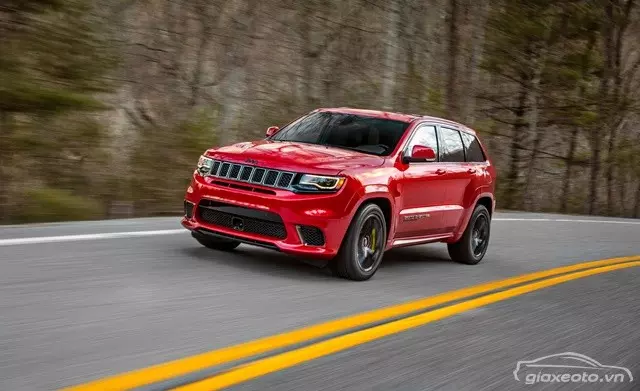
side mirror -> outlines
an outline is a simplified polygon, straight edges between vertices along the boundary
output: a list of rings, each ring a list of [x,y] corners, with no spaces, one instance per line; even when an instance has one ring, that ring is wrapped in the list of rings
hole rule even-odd
[[[277,126],[272,126],[268,128],[267,127],[266,133],[266,137],[270,137],[280,130],[281,129]]]
[[[430,147],[425,146],[421,145],[414,145],[411,151],[411,155],[403,155],[403,163],[416,162],[432,162],[436,161],[436,154],[434,150]]]

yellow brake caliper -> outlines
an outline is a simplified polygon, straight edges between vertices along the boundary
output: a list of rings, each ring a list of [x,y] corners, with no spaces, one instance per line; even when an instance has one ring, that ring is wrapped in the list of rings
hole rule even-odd
[[[375,251],[376,247],[376,230],[377,229],[373,228],[372,233],[372,240],[371,247],[372,251]]]

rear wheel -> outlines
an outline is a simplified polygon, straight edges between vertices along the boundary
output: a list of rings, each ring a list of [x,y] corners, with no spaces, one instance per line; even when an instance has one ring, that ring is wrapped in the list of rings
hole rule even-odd
[[[340,277],[358,281],[368,280],[376,273],[383,256],[387,238],[386,223],[382,210],[376,204],[367,204],[358,211],[351,224],[344,239],[338,255],[331,261],[331,267],[334,274]]]
[[[473,265],[479,263],[483,258],[487,250],[490,236],[490,229],[491,217],[486,207],[482,205],[477,205],[470,219],[467,227],[463,235],[457,243],[448,244],[448,251],[451,258],[456,262]]]
[[[240,242],[238,241],[199,234],[192,232],[192,236],[202,245],[208,248],[216,250],[226,251],[230,251],[234,249],[240,245]]]

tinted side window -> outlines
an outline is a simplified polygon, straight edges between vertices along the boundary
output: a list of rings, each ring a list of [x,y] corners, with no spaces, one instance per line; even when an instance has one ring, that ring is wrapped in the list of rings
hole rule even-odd
[[[482,162],[487,161],[477,138],[470,134],[462,132],[462,136],[464,143],[466,151],[466,162]]]
[[[420,145],[432,148],[438,157],[438,143],[437,138],[436,127],[431,125],[422,125],[417,129],[412,138],[409,142],[407,146],[407,151],[411,152],[412,148],[416,145]]]
[[[464,148],[462,140],[460,134],[457,130],[446,128],[441,128],[441,138],[442,144],[441,157],[443,162],[465,162]]]

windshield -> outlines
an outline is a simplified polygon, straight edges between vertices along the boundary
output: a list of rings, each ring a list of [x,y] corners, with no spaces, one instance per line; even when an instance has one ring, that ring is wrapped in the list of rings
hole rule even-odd
[[[316,112],[301,118],[285,127],[269,139],[275,141],[287,141],[300,142],[349,149],[380,156],[385,156],[393,151],[409,124],[404,122],[372,117],[360,116],[351,114],[330,112]]]

